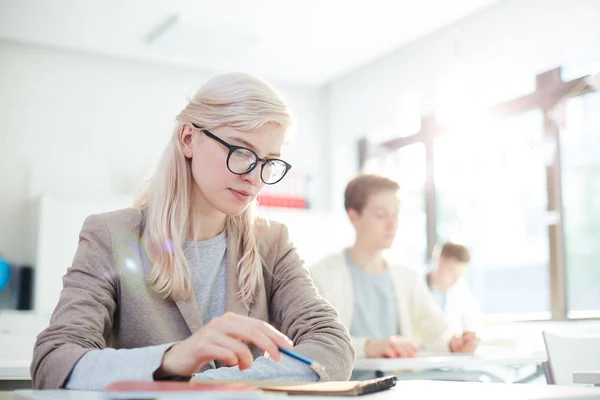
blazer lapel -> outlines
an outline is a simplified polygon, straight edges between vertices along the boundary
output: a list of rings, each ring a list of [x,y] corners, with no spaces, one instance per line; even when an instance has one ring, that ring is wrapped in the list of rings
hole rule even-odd
[[[185,299],[177,300],[175,302],[189,329],[192,335],[193,334],[200,329],[201,329],[203,325],[198,305],[195,294],[192,287],[192,294],[189,298]]]
[[[198,305],[193,287],[192,288],[192,292],[190,297],[186,299],[176,300],[174,301],[191,333],[192,334],[199,330],[203,325]],[[139,246],[140,252],[140,256],[144,270],[145,277],[148,278],[152,268],[152,264],[149,259],[146,252],[141,244]]]
[[[192,334],[199,330],[203,325],[199,308],[194,290],[192,286],[192,292],[189,298],[174,301],[186,324]],[[147,212],[145,208],[143,208],[141,214],[142,218],[139,237],[135,241],[139,246],[139,253],[146,278],[151,274],[152,264],[150,261],[146,251],[140,240],[142,234],[145,227],[146,214]]]

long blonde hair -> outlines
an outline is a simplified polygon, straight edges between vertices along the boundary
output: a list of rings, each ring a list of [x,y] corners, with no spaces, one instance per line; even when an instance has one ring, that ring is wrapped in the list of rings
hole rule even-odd
[[[142,242],[153,264],[149,282],[153,290],[164,298],[177,299],[189,298],[192,292],[189,264],[184,255],[183,245],[188,233],[196,230],[189,222],[197,223],[192,217],[191,197],[193,181],[190,163],[184,156],[178,133],[183,123],[191,122],[210,130],[225,125],[245,132],[270,122],[288,129],[293,119],[284,100],[271,86],[255,77],[241,73],[230,73],[213,78],[204,84],[176,119],[177,123],[170,141],[163,154],[155,173],[136,201],[136,207],[146,207],[146,220]],[[253,302],[257,287],[263,278],[262,263],[253,226],[253,203],[239,216],[227,217],[226,228],[228,233],[241,238],[240,258],[237,267],[240,300],[248,307]]]

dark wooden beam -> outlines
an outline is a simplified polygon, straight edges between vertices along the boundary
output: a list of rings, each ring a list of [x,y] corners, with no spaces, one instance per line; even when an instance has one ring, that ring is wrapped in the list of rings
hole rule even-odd
[[[543,128],[543,141],[551,146],[553,150],[552,157],[546,168],[547,204],[548,220],[549,264],[550,297],[549,301],[552,319],[557,320],[567,320],[566,278],[563,231],[563,213],[561,181],[560,128],[550,114],[550,109],[557,106],[552,113],[554,117],[565,112],[564,105],[557,105],[558,101],[566,96],[572,91],[586,84],[569,83],[565,86],[561,79],[560,68],[538,75],[536,79],[536,93],[547,93],[558,87],[563,97],[555,96],[540,97],[541,107],[544,113]]]
[[[434,168],[435,158],[433,138],[431,136],[424,139],[426,162],[425,195],[426,225],[427,247],[426,260],[430,262],[437,240],[437,212],[436,205],[437,203],[435,185],[435,170]]]

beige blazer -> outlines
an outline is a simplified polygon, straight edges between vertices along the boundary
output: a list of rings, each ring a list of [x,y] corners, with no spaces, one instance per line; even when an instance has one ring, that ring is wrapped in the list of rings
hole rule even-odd
[[[63,279],[63,289],[49,325],[38,337],[35,345],[31,370],[34,388],[46,389],[63,387],[76,363],[87,352],[93,349],[114,348],[137,348],[184,340],[203,326],[196,297],[179,301],[165,300],[155,294],[146,283],[152,266],[140,242],[144,221],[142,212],[137,209],[127,209],[109,213],[89,216],[85,221],[80,234],[79,245],[72,264]],[[270,323],[293,340],[297,352],[318,361],[326,368],[320,380],[348,380],[356,358],[347,330],[341,323],[334,308],[319,296],[313,283],[289,239],[287,228],[279,223],[256,219],[256,227],[263,261],[264,283],[260,286],[257,299],[248,309],[239,301],[236,266],[240,255],[240,238],[229,234],[227,246],[227,287],[226,310],[256,318]],[[264,353],[252,345],[251,350],[255,358]]]
[[[435,352],[449,352],[449,342],[453,334],[445,320],[444,314],[431,297],[421,275],[410,268],[398,265],[388,265],[394,288],[397,301],[397,308],[400,334],[425,347],[425,350]],[[354,308],[354,296],[352,280],[343,251],[328,257],[310,268],[310,272],[318,289],[319,293],[336,308],[343,324],[347,327],[351,326]],[[365,357],[365,345],[368,338],[362,337],[352,337],[352,343],[359,358]]]

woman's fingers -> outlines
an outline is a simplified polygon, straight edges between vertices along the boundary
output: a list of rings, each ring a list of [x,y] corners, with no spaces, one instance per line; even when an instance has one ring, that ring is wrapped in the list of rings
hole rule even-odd
[[[278,347],[274,342],[272,338],[269,337],[260,331],[256,331],[252,336],[252,342],[258,347],[266,351],[274,361],[281,361],[282,357]]]
[[[232,361],[237,361],[237,363],[227,365],[238,365],[240,370],[248,368],[253,364],[253,357],[247,345],[240,341],[223,334],[220,335],[217,335],[211,338],[211,344],[215,345],[215,348],[222,348],[228,350],[234,354],[236,360],[234,360],[228,354],[227,359],[218,359],[228,363]]]
[[[234,351],[226,347],[221,346],[216,343],[212,343],[209,349],[206,353],[211,359],[216,360],[222,361],[225,365],[230,366],[234,366],[239,364],[239,360],[238,357]]]
[[[262,325],[265,331],[267,336],[271,338],[279,347],[289,350],[293,348],[293,342],[285,335],[279,331],[269,324],[263,321],[258,321],[258,323]]]
[[[236,339],[251,342],[260,348],[268,352],[274,360],[278,361],[282,358],[279,351],[279,347],[290,349],[293,347],[291,340],[270,325],[262,321],[248,317],[232,314],[215,324],[216,329]]]

